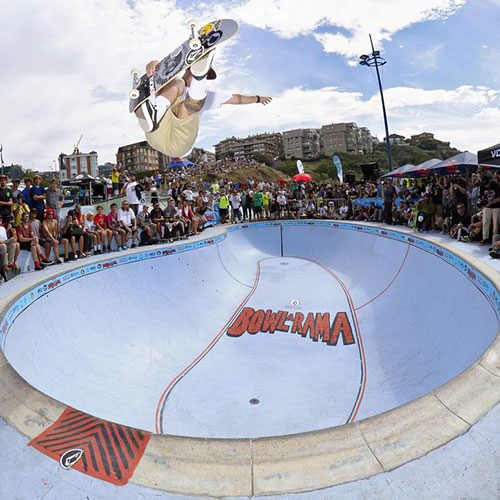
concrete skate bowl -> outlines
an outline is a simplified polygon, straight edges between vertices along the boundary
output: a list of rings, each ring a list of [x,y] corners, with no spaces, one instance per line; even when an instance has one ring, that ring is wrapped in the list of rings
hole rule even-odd
[[[90,415],[157,434],[147,459],[156,466],[167,442],[169,449],[183,449],[175,460],[184,463],[187,442],[210,448],[185,462],[218,463],[219,487],[198,490],[193,479],[187,487],[166,485],[164,489],[187,493],[246,495],[299,491],[328,486],[396,467],[437,447],[464,432],[500,399],[496,338],[499,327],[498,285],[481,263],[418,237],[371,226],[318,221],[229,226],[200,241],[107,258],[54,275],[12,299],[2,322],[2,348],[8,362],[26,382],[51,398]],[[230,478],[229,464],[238,464],[230,469],[244,478]],[[139,474],[138,483],[152,485]]]

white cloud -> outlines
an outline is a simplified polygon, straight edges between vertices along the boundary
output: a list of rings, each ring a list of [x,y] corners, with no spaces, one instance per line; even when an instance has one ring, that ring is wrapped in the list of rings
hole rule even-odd
[[[296,87],[288,89],[274,99],[271,105],[266,107],[251,105],[243,107],[224,105],[221,110],[204,115],[200,140],[207,148],[223,137],[232,135],[246,136],[249,132],[280,131],[303,127],[316,127],[333,122],[354,121],[360,126],[366,126],[381,139],[384,135],[380,98],[378,93],[366,99],[359,93],[342,91],[332,86],[314,90]],[[500,127],[500,91],[483,87],[463,86],[453,90],[427,90],[404,87],[389,88],[384,93],[387,110],[390,132],[408,136],[426,131],[435,133],[436,137],[450,142],[456,147],[473,151],[498,142],[498,131]],[[225,129],[219,128],[222,122]]]
[[[60,152],[69,153],[80,134],[84,135],[81,145],[83,151],[98,150],[100,161],[114,161],[117,146],[144,139],[134,117],[128,114],[128,91],[132,85],[129,70],[134,67],[144,68],[145,63],[152,59],[160,59],[187,37],[186,21],[189,17],[186,12],[176,6],[175,0],[135,0],[133,10],[125,0],[46,0],[42,2],[23,0],[12,2],[4,0],[2,4],[2,29],[0,33],[0,59],[2,63],[2,77],[0,81],[1,108],[0,141],[4,146],[5,163],[19,162],[30,168],[47,169]]]
[[[385,0],[381,1],[369,0],[315,0],[311,6],[301,0],[248,0],[230,8],[223,2],[218,11],[254,26],[271,30],[283,38],[291,38],[301,35],[314,35],[325,51],[337,53],[349,58],[358,56],[369,49],[368,33],[371,33],[379,48],[384,41],[390,41],[393,34],[420,22],[432,20],[447,19],[465,4],[465,0]],[[337,31],[332,34],[331,29]]]
[[[81,145],[83,151],[98,150],[100,162],[113,161],[118,146],[144,139],[134,117],[128,113],[129,68],[136,66],[142,68],[149,59],[161,59],[166,52],[186,38],[186,21],[189,17],[212,18],[217,16],[234,17],[250,25],[269,30],[281,37],[289,38],[301,35],[315,36],[325,51],[340,53],[355,65],[351,57],[367,51],[367,33],[371,32],[378,43],[389,40],[394,33],[419,22],[432,19],[446,19],[464,4],[464,0],[386,0],[382,2],[373,0],[315,0],[313,9],[298,0],[245,0],[241,2],[228,1],[215,4],[194,4],[188,9],[181,9],[174,0],[46,0],[40,3],[29,0],[3,1],[0,37],[0,58],[2,62],[0,140],[4,147],[4,158],[7,163],[16,162],[38,169],[47,169],[60,152],[70,152],[80,133],[84,135]],[[200,142],[208,146],[229,135],[246,135],[256,130],[282,130],[302,126],[315,126],[336,121],[355,121],[370,128],[381,137],[383,131],[378,94],[366,99],[359,93],[342,91],[338,88],[308,89],[295,87],[281,91],[271,106],[225,107],[221,111],[203,118]],[[430,130],[460,147],[474,148],[484,134],[484,143],[499,142],[493,133],[500,128],[495,113],[498,106],[498,90],[463,87],[452,91],[438,90],[427,91],[395,87],[386,91],[391,132]],[[233,60],[238,51],[226,48],[217,53],[218,86],[231,90],[244,91],[258,75],[247,75],[246,60]],[[277,59],[277,71],[283,60]],[[233,43],[240,44],[238,36]]]

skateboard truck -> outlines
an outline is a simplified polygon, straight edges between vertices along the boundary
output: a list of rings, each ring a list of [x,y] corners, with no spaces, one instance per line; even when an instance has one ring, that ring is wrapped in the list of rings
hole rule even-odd
[[[136,99],[139,97],[140,93],[138,89],[138,88],[140,81],[140,70],[137,68],[133,68],[131,71],[131,75],[133,79],[132,89],[129,92],[129,97],[132,99]]]
[[[189,43],[189,45],[192,50],[196,50],[200,49],[202,45],[201,41],[197,36],[195,31],[196,25],[196,20],[192,19],[190,19],[187,23],[187,27],[191,32],[191,37]]]

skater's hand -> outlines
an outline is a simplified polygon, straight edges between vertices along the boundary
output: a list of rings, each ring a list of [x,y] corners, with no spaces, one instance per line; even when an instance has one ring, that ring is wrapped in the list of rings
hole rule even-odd
[[[268,104],[272,101],[272,97],[268,96],[260,96],[260,103],[264,104],[262,105],[266,105]]]
[[[151,77],[154,73],[159,65],[159,61],[155,60],[150,62],[146,65],[146,71],[147,77]]]

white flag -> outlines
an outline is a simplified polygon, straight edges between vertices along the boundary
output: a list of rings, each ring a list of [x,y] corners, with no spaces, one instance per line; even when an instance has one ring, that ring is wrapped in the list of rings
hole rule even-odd
[[[304,167],[301,161],[299,160],[297,160],[297,167],[299,174],[304,174]]]

